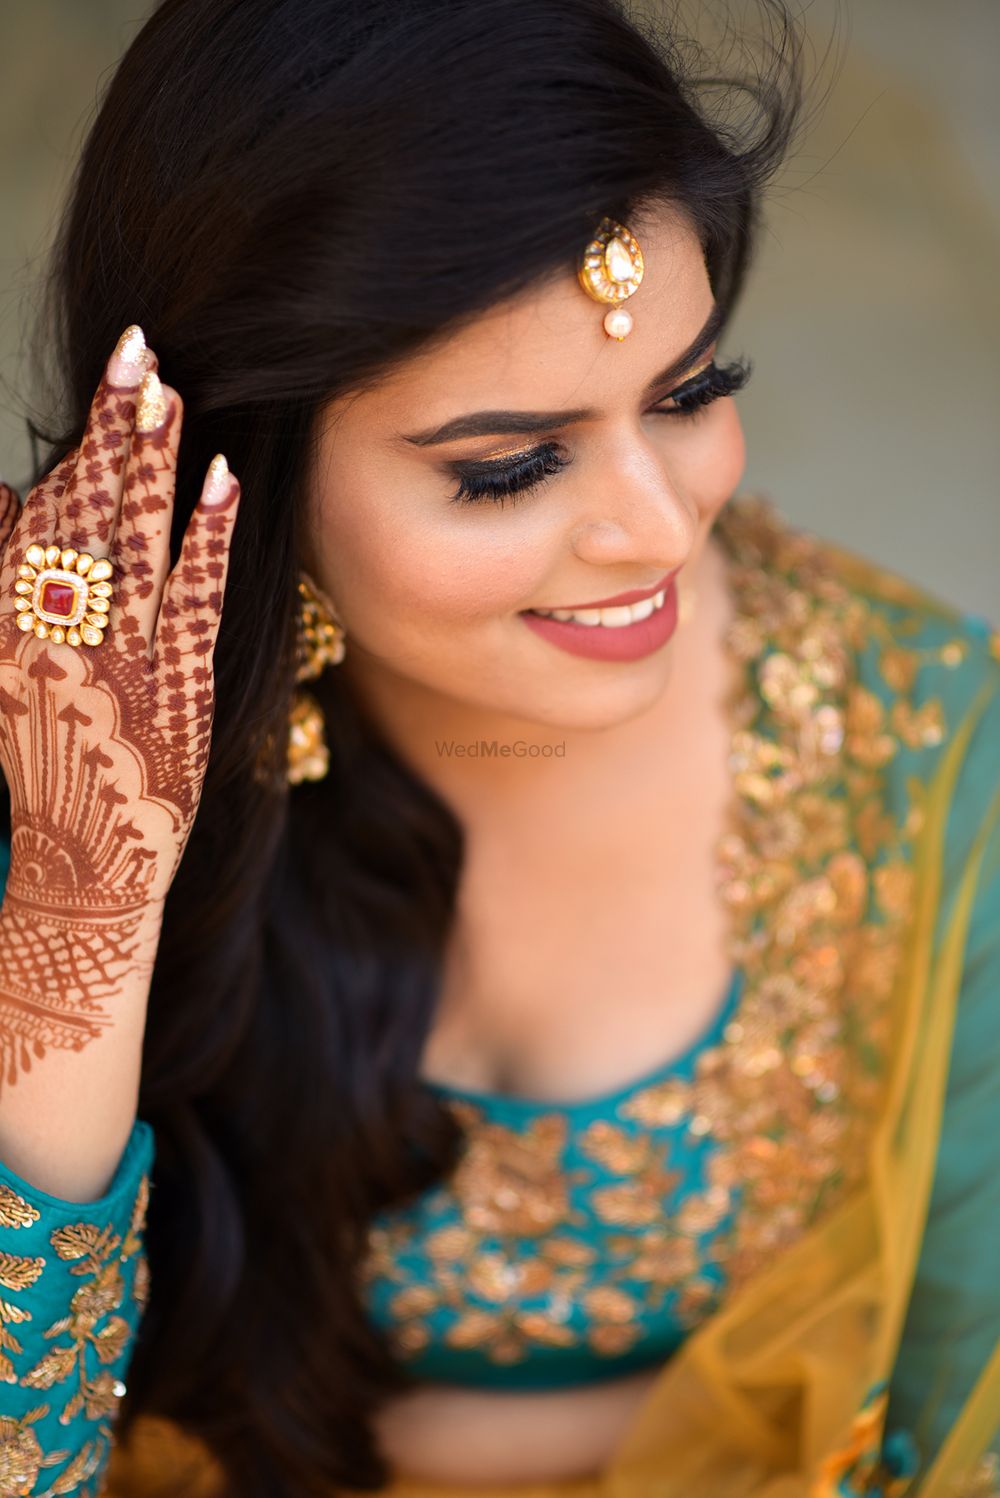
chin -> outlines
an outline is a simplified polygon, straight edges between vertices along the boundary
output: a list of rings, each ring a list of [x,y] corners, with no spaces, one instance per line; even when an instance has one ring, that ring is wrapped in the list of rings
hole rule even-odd
[[[630,663],[592,663],[601,668],[594,673],[589,684],[585,680],[571,693],[563,681],[559,695],[549,694],[534,713],[528,708],[524,697],[509,711],[540,726],[571,732],[597,732],[617,727],[649,711],[660,698],[672,674],[669,646],[661,659],[649,657],[642,661]],[[612,672],[617,673],[617,680],[609,680]],[[604,682],[600,680],[600,672],[607,673]]]

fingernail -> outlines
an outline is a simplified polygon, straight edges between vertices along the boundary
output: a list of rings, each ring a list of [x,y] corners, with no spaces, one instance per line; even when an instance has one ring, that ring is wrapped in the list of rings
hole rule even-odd
[[[169,403],[163,393],[161,382],[156,372],[150,369],[143,375],[137,395],[135,424],[138,431],[147,434],[157,430],[165,422],[169,409]]]
[[[132,387],[139,383],[146,369],[145,356],[147,347],[142,329],[139,325],[130,325],[122,334],[108,363],[107,374],[108,381],[115,386],[124,387]]]
[[[231,488],[231,473],[224,455],[219,453],[212,460],[208,469],[203,501],[208,506],[219,506],[224,504],[230,496]]]

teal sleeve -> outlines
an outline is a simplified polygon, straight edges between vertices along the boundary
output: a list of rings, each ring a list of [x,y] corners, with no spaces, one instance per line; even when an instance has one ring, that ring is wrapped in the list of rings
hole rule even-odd
[[[986,834],[966,937],[940,1141],[924,1237],[890,1391],[886,1427],[911,1431],[920,1452],[922,1472],[933,1460],[1000,1341],[1000,818],[996,814],[1000,790],[1000,667],[989,645],[991,630],[986,620],[965,616],[971,644],[962,707],[981,686],[990,694],[965,751],[948,816],[937,940],[952,913],[959,876],[975,852],[977,833]],[[996,1432],[990,1446],[1000,1451],[1000,1430]],[[959,708],[945,697],[945,713]],[[962,692],[960,675],[951,695]]]
[[[90,1498],[98,1493],[113,1443],[113,1429],[148,1291],[148,1267],[144,1247],[144,1229],[154,1145],[153,1128],[137,1118],[108,1191],[98,1201],[75,1203],[39,1191],[0,1161],[0,1469],[12,1482],[0,1482],[1,1491],[23,1495],[65,1493]]]

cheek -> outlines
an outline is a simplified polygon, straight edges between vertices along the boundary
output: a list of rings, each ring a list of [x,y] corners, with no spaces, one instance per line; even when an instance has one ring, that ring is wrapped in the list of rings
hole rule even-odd
[[[355,484],[349,511],[331,502],[322,507],[319,551],[328,590],[346,620],[376,651],[403,632],[466,625],[520,608],[534,585],[538,566],[537,547],[509,506],[462,507],[442,499],[380,487],[374,492]]]
[[[745,468],[746,448],[742,426],[736,404],[730,399],[719,402],[706,420],[687,454],[686,489],[696,500],[700,514],[710,523],[737,488]]]

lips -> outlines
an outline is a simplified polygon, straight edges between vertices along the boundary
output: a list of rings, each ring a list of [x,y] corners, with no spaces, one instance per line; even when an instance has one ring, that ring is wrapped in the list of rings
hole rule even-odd
[[[679,569],[675,568],[647,587],[628,591],[600,600],[581,603],[538,606],[551,611],[556,610],[574,612],[589,609],[610,607],[640,602],[653,596],[666,587]],[[526,610],[525,612],[534,612],[534,610]]]
[[[570,620],[562,621],[527,610],[520,613],[524,623],[542,639],[573,655],[612,662],[632,662],[652,654],[666,644],[675,631],[678,615],[677,586],[672,575],[664,590],[665,594],[663,605],[645,618],[620,627],[589,626]]]

